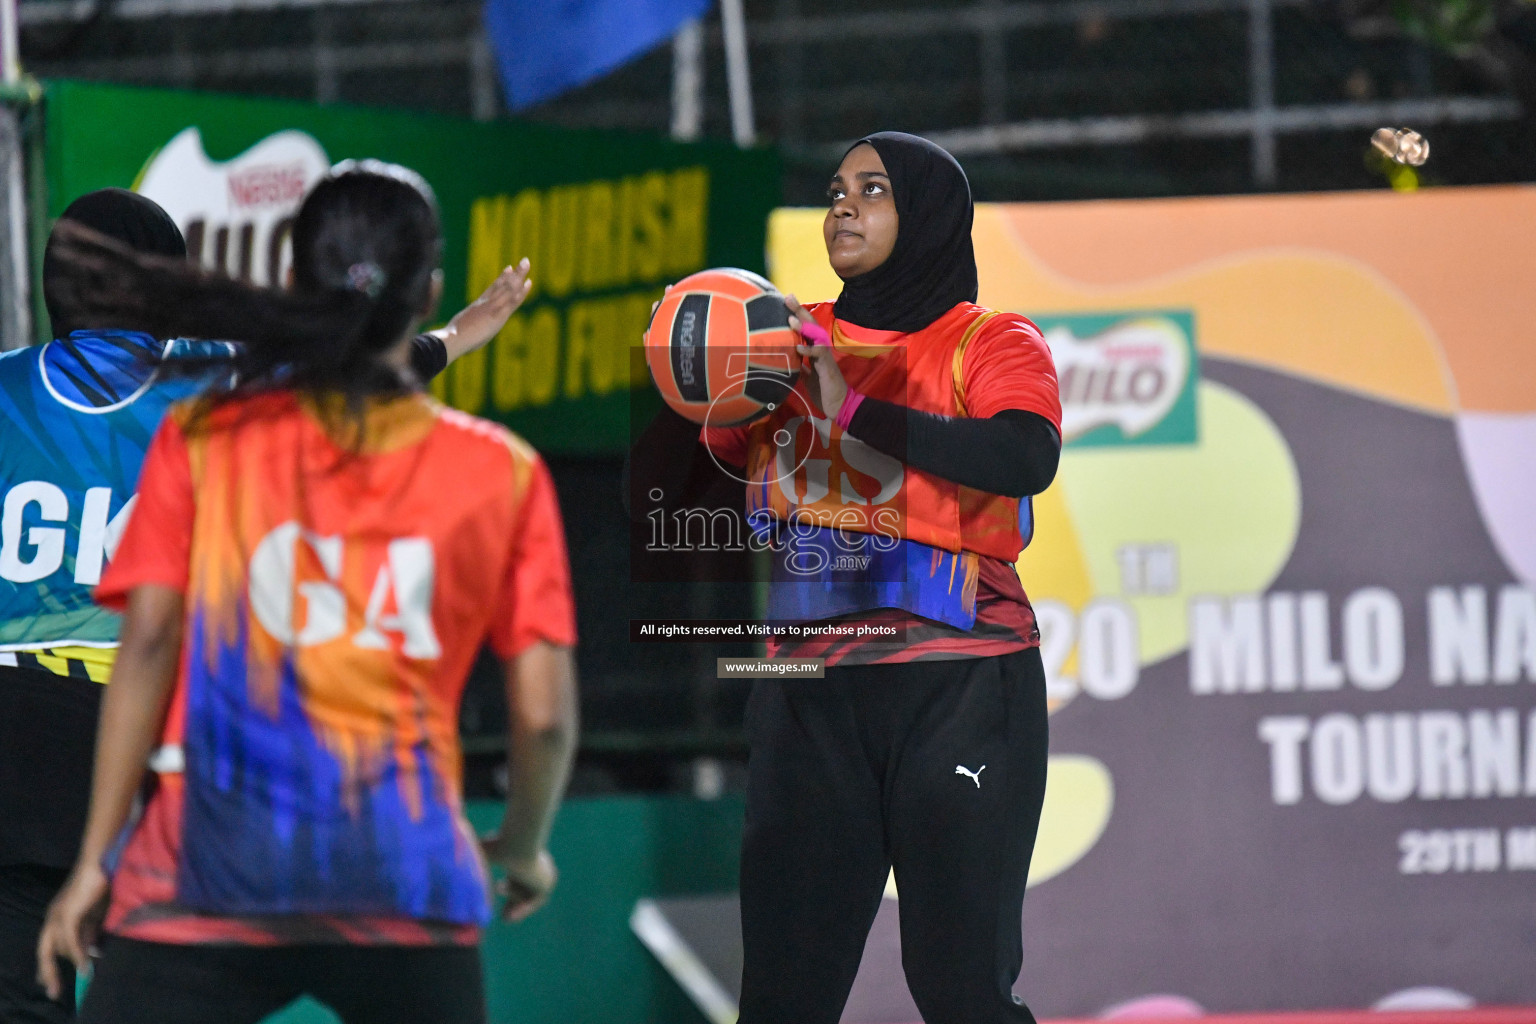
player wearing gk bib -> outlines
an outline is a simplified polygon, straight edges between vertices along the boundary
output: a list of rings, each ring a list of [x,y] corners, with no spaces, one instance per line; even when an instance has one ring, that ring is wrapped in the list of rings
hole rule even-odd
[[[195,381],[155,379],[155,368],[170,346],[151,335],[83,322],[52,293],[53,248],[50,244],[44,263],[44,295],[57,337],[49,343],[0,355],[0,1020],[63,1023],[74,1015],[72,978],[62,1002],[51,1002],[37,983],[35,949],[46,909],[75,857],[86,812],[97,710],[118,640],[118,617],[96,606],[90,597],[127,521],[144,452],[168,404],[196,391]],[[93,226],[139,252],[184,258],[185,245],[175,224],[156,204],[132,193],[109,188],[71,202],[62,219]]]
[[[408,367],[412,328],[436,300],[437,219],[424,184],[399,168],[342,168],[306,198],[294,228],[295,290],[286,296],[133,260],[90,237],[76,236],[69,256],[84,276],[118,278],[123,289],[99,299],[130,319],[160,315],[142,295],[190,290],[177,325],[244,341],[234,389],[177,407],[160,427],[145,463],[136,511],[96,595],[105,606],[126,607],[122,650],[103,707],[90,817],[79,861],[51,912],[38,955],[45,982],[55,953],[81,960],[108,891],[102,861],[115,860],[101,956],[81,1019],[118,1022],[257,1021],[306,993],[330,1005],[346,1022],[483,1021],[477,940],[491,909],[486,857],[509,871],[512,916],[532,912],[555,882],[544,844],[574,747],[573,612],[562,531],[551,480],[538,455],[505,429],[447,409],[420,393]],[[511,793],[504,831],[482,848],[463,817],[456,712],[468,670],[483,641],[506,663],[512,716]],[[146,760],[153,775],[152,796],[111,855]]]
[[[1022,964],[1021,905],[1044,793],[1047,731],[1039,632],[1013,563],[1033,532],[1029,498],[1049,486],[1059,459],[1061,413],[1053,362],[1039,330],[1023,316],[978,307],[969,186],[959,165],[939,147],[910,135],[881,132],[852,147],[832,181],[825,232],[830,261],[845,284],[838,301],[805,307],[787,299],[807,363],[796,395],[750,427],[703,429],[706,455],[665,467],[654,452],[679,451],[688,427],[659,418],[633,455],[631,498],[659,490],[679,505],[722,506],[726,474],[700,466],[712,460],[744,483],[748,520],[773,551],[768,619],[802,626],[802,639],[771,643],[770,656],[825,658],[825,679],[758,679],[748,704],[749,769],[741,870],[743,941],[741,1024],[836,1024],[892,868],[899,893],[903,961],[911,993],[927,1024],[988,1024],[1034,1020],[1012,989]]]

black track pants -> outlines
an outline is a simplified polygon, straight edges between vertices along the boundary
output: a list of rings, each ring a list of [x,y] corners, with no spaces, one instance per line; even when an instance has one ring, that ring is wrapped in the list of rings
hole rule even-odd
[[[484,1024],[486,1012],[479,949],[463,946],[439,947],[319,945],[260,947],[161,944],[107,936],[81,1011],[80,1024],[255,1024],[307,993],[331,1008],[345,1024]]]
[[[74,1018],[75,971],[67,961],[59,961],[63,990],[61,1001],[51,1001],[37,982],[37,944],[48,906],[66,878],[66,872],[60,869],[35,865],[8,865],[0,868],[0,1024],[66,1024]]]
[[[1010,994],[1022,963],[1021,906],[1043,799],[1046,775],[1047,723],[1043,668],[1038,648],[1002,657],[827,669],[825,680],[758,681],[748,706],[747,725],[751,748],[741,872],[744,954],[740,1024],[836,1024],[844,1006],[892,865],[899,892],[902,955],[908,985],[926,1024],[984,1024],[1034,1021],[1030,1011]]]

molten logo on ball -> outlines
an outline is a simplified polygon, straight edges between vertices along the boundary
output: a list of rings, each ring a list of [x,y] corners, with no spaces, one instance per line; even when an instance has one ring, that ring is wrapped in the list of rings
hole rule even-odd
[[[696,317],[694,313],[689,310],[681,319],[681,336],[677,346],[682,366],[682,377],[684,382],[690,385],[694,383],[693,372],[693,363],[694,329]]]
[[[795,348],[799,336],[789,328],[784,300],[768,281],[750,272],[730,268],[702,271],[677,282],[658,304],[645,338],[647,365],[660,393],[672,408],[692,421],[715,427],[741,426],[761,417],[789,398],[799,377],[801,360]]]
[[[674,321],[670,347],[674,378],[681,396],[689,402],[709,401],[707,362],[699,358],[700,341],[707,336],[710,304],[710,296],[693,294],[684,297],[678,315]]]

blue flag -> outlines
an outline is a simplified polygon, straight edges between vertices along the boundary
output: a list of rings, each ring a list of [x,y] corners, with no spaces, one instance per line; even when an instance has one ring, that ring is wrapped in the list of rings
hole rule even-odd
[[[686,21],[705,15],[712,0],[486,0],[484,15],[487,32],[496,55],[508,106],[515,111],[530,107],[611,71],[672,36]]]

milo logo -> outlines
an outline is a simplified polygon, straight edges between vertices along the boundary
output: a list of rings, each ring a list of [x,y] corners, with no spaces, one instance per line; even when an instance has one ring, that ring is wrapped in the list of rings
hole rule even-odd
[[[1198,439],[1194,390],[1197,377],[1192,315],[1183,311],[1036,318],[1055,361],[1062,405],[1064,442],[1092,445],[1193,443]]]
[[[207,156],[198,127],[185,128],[153,156],[140,175],[136,190],[161,205],[174,219],[186,237],[190,258],[206,266],[263,286],[282,282],[291,259],[289,242],[295,213],[309,188],[327,172],[331,163],[320,143],[304,132],[293,130],[274,133],[228,161],[217,162]]]

